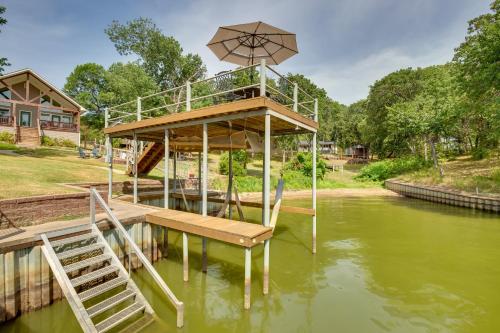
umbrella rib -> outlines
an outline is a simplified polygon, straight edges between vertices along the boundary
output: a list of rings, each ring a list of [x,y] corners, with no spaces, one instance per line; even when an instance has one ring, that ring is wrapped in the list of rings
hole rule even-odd
[[[242,43],[241,41],[237,46],[230,50],[228,49],[226,45],[222,42],[222,44],[227,51],[228,53],[221,58],[220,60],[224,60],[225,58],[231,54],[235,55],[233,53],[233,51],[236,49],[243,44]],[[244,41],[246,41],[251,37],[246,37],[248,38]]]
[[[298,53],[298,51],[296,50],[294,50],[288,47],[283,44],[278,43],[271,40],[265,37],[262,37],[262,38],[271,43],[275,44],[279,46],[287,49],[293,52]]]

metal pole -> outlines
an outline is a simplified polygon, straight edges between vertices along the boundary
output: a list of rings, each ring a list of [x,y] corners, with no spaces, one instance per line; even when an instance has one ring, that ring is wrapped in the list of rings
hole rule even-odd
[[[165,128],[164,133],[164,186],[164,208],[169,208],[169,151],[170,153],[169,144],[169,130]]]
[[[198,195],[201,199],[202,194],[202,151],[198,152]],[[202,214],[202,204],[200,204],[199,207],[199,213]]]
[[[142,112],[141,114],[142,108],[142,102],[141,97],[137,97],[137,121],[141,121],[142,119]],[[143,148],[143,144],[142,140],[139,144],[139,150],[142,154]]]
[[[208,187],[208,127],[205,122],[203,125],[203,139],[202,174],[202,216],[207,216],[207,201],[208,197],[207,193]],[[207,242],[206,238],[202,238],[202,271],[207,273]]]
[[[108,164],[109,169],[108,170],[108,199],[109,201],[112,197],[112,171],[113,173],[112,166],[112,155],[110,159],[110,151],[112,154],[112,143],[111,139],[109,135],[106,135],[106,156]],[[106,129],[109,125],[109,112],[108,108],[105,108],[105,127]]]
[[[264,150],[264,177],[263,181],[264,185],[264,200],[263,204],[264,216],[264,225],[269,228],[270,222],[270,164],[271,146],[270,142],[271,128],[271,118],[270,114],[265,114],[265,127]],[[267,295],[269,288],[269,272],[270,250],[270,239],[264,240],[264,261],[263,284],[263,293]]]
[[[91,224],[95,224],[96,220],[96,204],[94,195],[92,191],[95,188],[91,187],[90,190],[89,194],[90,208],[90,220]]]
[[[187,233],[183,232],[183,279],[186,283],[189,279],[189,272],[187,271],[189,270],[188,263],[188,237]]]
[[[317,132],[313,132],[312,153],[312,169],[313,167],[312,174],[312,207],[314,211],[313,219],[312,242],[312,250],[313,254],[316,253],[316,210],[317,206],[316,201],[316,163],[316,158],[317,150],[316,146],[317,142]],[[314,121],[318,123],[318,101],[316,98],[314,101]]]
[[[133,195],[133,201],[135,205],[138,201],[138,195],[137,191],[138,183],[138,168],[137,164],[138,160],[137,151],[138,146],[136,133],[134,131],[133,136],[133,149],[134,157],[134,174]]]
[[[265,59],[261,59],[260,68],[260,95],[261,97],[265,97],[266,95],[266,63]]]
[[[190,81],[187,81],[186,84],[186,111],[191,111],[191,85]]]
[[[296,112],[298,111],[298,84],[296,83],[294,83],[293,96],[293,111]]]
[[[246,309],[250,309],[251,291],[251,248],[245,248],[245,272],[244,277],[245,275],[244,284],[244,308]]]
[[[233,171],[233,164],[232,153],[232,149],[230,149],[228,155],[229,179],[230,177],[231,182],[231,186],[228,189],[228,193],[229,201],[228,208],[229,212],[228,215],[229,219],[232,219],[232,209],[231,205],[232,195],[232,191]]]

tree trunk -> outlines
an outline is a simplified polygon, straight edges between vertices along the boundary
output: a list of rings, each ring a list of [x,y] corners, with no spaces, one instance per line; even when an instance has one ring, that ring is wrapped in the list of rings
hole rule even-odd
[[[424,157],[425,161],[428,161],[428,149],[427,142],[424,142]]]
[[[439,166],[437,154],[435,146],[435,142],[434,140],[430,140],[431,152],[435,169],[440,171],[439,172],[440,176],[443,177],[443,171],[441,167]]]

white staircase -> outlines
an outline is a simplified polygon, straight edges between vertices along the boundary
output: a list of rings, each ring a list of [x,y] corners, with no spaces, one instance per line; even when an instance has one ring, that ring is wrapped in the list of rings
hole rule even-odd
[[[40,234],[44,243],[42,250],[84,332],[106,332],[114,328],[136,328],[143,327],[153,320],[153,310],[104,238],[95,224],[91,224],[88,232],[77,236],[55,240],[51,240],[51,234]],[[55,235],[61,237],[60,232]]]

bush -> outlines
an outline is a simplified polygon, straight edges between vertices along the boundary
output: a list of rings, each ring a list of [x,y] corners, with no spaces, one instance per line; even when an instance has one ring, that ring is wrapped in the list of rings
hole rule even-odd
[[[8,143],[13,144],[15,143],[15,139],[14,134],[7,132],[0,132],[0,141]]]
[[[72,148],[76,147],[75,143],[68,139],[64,139],[54,138],[46,136],[42,136],[42,137],[41,141],[42,145],[52,147],[67,147]]]
[[[304,175],[308,177],[312,177],[312,153],[308,152],[300,152],[291,159],[285,166],[285,170],[300,171]],[[319,179],[323,179],[326,172],[326,162],[317,155],[316,175]]]
[[[430,166],[431,162],[418,157],[411,157],[407,158],[400,158],[389,160],[385,160],[372,163],[362,168],[359,175],[355,177],[356,179],[363,180],[382,181],[407,172],[416,171]]]
[[[233,161],[232,165],[233,169],[233,176],[244,176],[247,174],[246,165],[248,161],[248,157],[247,152],[242,150],[232,152]],[[226,152],[221,155],[219,162],[219,174],[224,175],[229,175],[229,154],[230,153]]]

